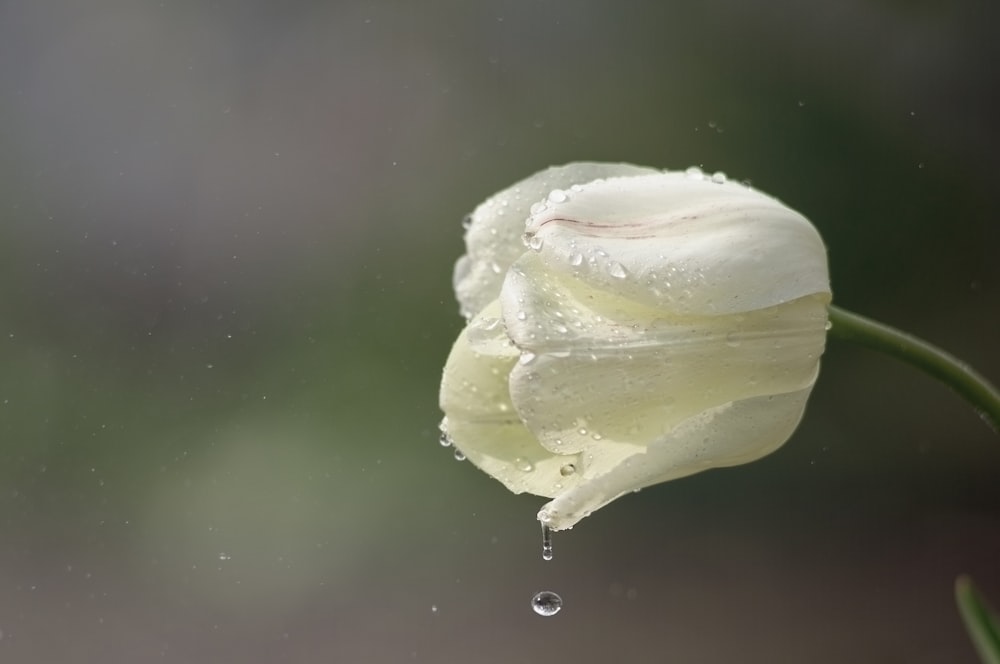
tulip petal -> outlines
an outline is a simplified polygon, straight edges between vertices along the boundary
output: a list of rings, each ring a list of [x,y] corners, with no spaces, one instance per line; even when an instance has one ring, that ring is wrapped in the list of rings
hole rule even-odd
[[[580,462],[577,455],[556,455],[543,448],[518,417],[509,396],[508,375],[518,360],[519,352],[506,336],[500,318],[500,305],[495,300],[472,320],[456,341],[446,363],[440,393],[440,406],[447,415],[442,426],[454,446],[476,466],[503,483],[514,493],[526,492],[553,498],[559,491],[574,486],[579,480],[575,472],[567,473],[566,469]]]
[[[769,196],[741,184],[693,178],[683,173],[674,172],[640,176],[610,178],[585,184],[559,202],[551,202],[533,213],[525,230],[549,269],[616,295],[679,314],[727,314],[765,308],[814,293],[829,292],[825,248],[817,232],[805,218]]]
[[[505,283],[501,300],[506,331],[523,356],[511,370],[510,393],[515,409],[542,446],[555,453],[589,453],[595,448],[617,448],[616,456],[641,449],[696,413],[739,399],[802,389],[813,384],[825,341],[826,295],[814,295],[766,309],[727,316],[679,316],[617,298],[579,282],[566,282],[548,272],[538,256],[530,253],[515,263]]]
[[[600,178],[655,173],[655,169],[624,164],[581,162],[545,169],[492,196],[474,210],[465,237],[467,252],[456,264],[453,277],[454,286],[462,314],[469,319],[498,296],[505,273],[511,264],[526,250],[522,238],[531,206],[548,197],[550,193]],[[557,193],[552,199],[560,200]]]
[[[643,487],[675,479],[711,468],[742,464],[769,454],[790,437],[801,418],[810,389],[784,394],[751,398],[724,405],[701,413],[687,420],[649,447],[648,451],[630,456],[612,470],[565,491],[543,507],[537,517],[553,530],[567,530],[594,511],[627,493]]]

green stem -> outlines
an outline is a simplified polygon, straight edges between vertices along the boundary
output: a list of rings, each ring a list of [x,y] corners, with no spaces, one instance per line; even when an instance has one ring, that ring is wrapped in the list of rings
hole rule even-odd
[[[963,362],[946,352],[909,334],[831,305],[829,311],[831,324],[830,335],[848,341],[885,353],[916,367],[950,387],[973,406],[983,419],[996,431],[1000,432],[1000,392],[989,381]]]

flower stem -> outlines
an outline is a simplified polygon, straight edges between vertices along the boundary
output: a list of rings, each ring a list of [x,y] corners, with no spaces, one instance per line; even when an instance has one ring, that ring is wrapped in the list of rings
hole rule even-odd
[[[995,432],[1000,432],[1000,391],[968,365],[946,352],[909,334],[834,306],[830,304],[829,311],[831,324],[830,335],[840,339],[853,342],[890,355],[921,370],[950,387],[973,406],[981,417]]]
[[[955,591],[956,599],[960,614],[968,633],[983,664],[1000,664],[1000,622],[995,615],[985,603],[968,577],[962,576],[956,580]]]

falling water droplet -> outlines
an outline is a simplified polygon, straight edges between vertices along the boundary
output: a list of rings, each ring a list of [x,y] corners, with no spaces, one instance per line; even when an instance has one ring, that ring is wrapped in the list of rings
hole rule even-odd
[[[542,591],[535,594],[531,601],[532,608],[536,614],[547,617],[557,614],[562,609],[562,598],[556,593],[549,591]]]
[[[542,556],[543,560],[548,561],[553,559],[552,532],[546,523],[541,525],[542,535]]]

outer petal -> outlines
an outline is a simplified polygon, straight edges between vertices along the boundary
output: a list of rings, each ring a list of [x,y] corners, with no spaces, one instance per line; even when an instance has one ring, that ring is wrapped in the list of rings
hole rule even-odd
[[[542,170],[489,198],[475,209],[465,235],[467,253],[456,262],[453,280],[457,298],[463,315],[470,318],[498,296],[504,275],[509,267],[526,249],[522,238],[531,206],[546,198],[551,192],[605,177],[657,173],[655,169],[624,164],[580,162]]]
[[[824,245],[817,232],[805,218],[769,196],[738,183],[708,180],[698,172],[696,177],[677,172],[599,180],[583,185],[558,202],[549,202],[529,218],[526,231],[550,271],[569,275],[598,289],[606,289],[621,297],[680,314],[726,314],[764,308],[814,293],[830,293]]]
[[[542,447],[517,416],[509,395],[508,375],[518,360],[519,353],[504,333],[499,304],[495,301],[484,309],[461,334],[454,345],[445,366],[440,395],[440,405],[446,416],[442,426],[454,445],[475,465],[504,484],[514,493],[528,492],[552,498],[561,490],[575,485],[580,479],[565,469],[579,463],[578,455],[555,455]]]
[[[504,286],[501,300],[507,333],[522,352],[521,361],[511,370],[510,387],[512,402],[525,424],[546,448],[557,453],[584,453],[587,459],[613,452],[617,458],[644,448],[693,415],[738,399],[796,391],[812,385],[825,342],[826,294],[813,295],[762,310],[724,316],[679,316],[614,297],[614,293],[592,289],[579,282],[565,281],[547,272],[538,255],[528,254],[515,264]]]
[[[561,493],[538,513],[539,520],[554,530],[568,529],[597,509],[630,491],[698,472],[708,468],[742,464],[764,456],[783,444],[792,433],[800,420],[811,388],[781,395],[757,397],[728,404],[701,413],[685,421],[642,453],[631,456],[610,471]]]

